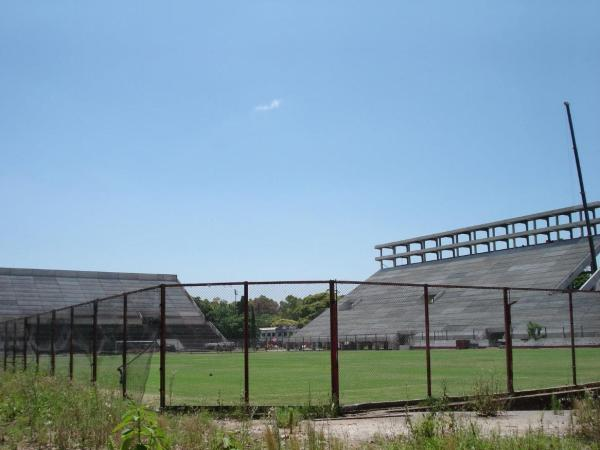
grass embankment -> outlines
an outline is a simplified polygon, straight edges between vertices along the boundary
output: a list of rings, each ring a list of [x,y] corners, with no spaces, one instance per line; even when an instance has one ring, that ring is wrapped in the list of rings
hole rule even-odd
[[[374,438],[370,442],[352,443],[332,438],[317,430],[310,422],[298,424],[297,410],[274,410],[270,418],[257,429],[250,420],[240,420],[232,431],[231,423],[227,429],[206,414],[182,415],[178,416],[164,415],[153,419],[147,434],[165,435],[165,448],[174,450],[217,449],[266,449],[271,450],[294,449],[348,449],[352,448],[401,450],[408,449],[600,449],[600,401],[588,399],[580,403],[576,412],[579,421],[569,434],[561,437],[547,436],[541,431],[532,431],[520,436],[484,435],[474,424],[459,424],[451,413],[430,414],[417,422],[409,422],[409,434],[393,438]],[[123,430],[113,431],[129,405],[107,392],[76,384],[72,385],[62,378],[52,378],[20,373],[4,373],[0,375],[0,448],[15,449],[107,449],[112,438],[118,448]]]

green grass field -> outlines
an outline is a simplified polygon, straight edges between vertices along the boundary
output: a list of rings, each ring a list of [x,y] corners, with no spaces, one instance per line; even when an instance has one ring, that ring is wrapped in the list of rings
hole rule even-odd
[[[420,350],[407,351],[344,351],[339,353],[341,404],[421,398],[426,396],[425,352]],[[306,404],[309,400],[313,403],[322,403],[328,400],[330,389],[329,352],[258,352],[250,354],[250,395],[252,404]],[[239,353],[207,354],[168,354],[167,359],[167,402],[191,404],[239,404],[243,388],[243,356]],[[470,394],[477,378],[496,379],[501,390],[505,390],[506,382],[504,350],[495,348],[480,350],[432,350],[432,379],[434,395],[439,395],[445,384],[448,395]],[[569,349],[522,349],[514,351],[514,382],[516,390],[556,386],[571,384],[571,362]],[[577,350],[578,382],[582,383],[600,380],[600,348],[582,348]],[[158,360],[155,355],[146,389],[147,396],[158,392]]]
[[[339,353],[341,404],[422,398],[426,396],[425,352],[421,350],[406,351],[343,351]],[[328,402],[330,392],[330,357],[328,351],[306,352],[261,352],[250,352],[250,403],[260,405],[321,404]],[[199,354],[169,353],[166,358],[167,404],[213,405],[217,404],[240,405],[243,389],[243,355],[239,353],[211,353]],[[433,394],[438,396],[444,388],[449,395],[471,394],[476,379],[495,380],[500,390],[506,390],[505,350],[492,348],[475,350],[433,350],[431,354]],[[517,390],[557,386],[571,384],[571,368],[570,349],[514,349],[514,383]],[[600,348],[578,348],[577,353],[578,383],[600,381]],[[98,362],[98,384],[107,388],[119,388],[119,379],[117,369],[120,364],[120,356],[101,356]],[[149,377],[145,386],[145,401],[156,403],[159,390],[159,359],[156,353],[151,356]],[[88,383],[90,378],[90,358],[80,356],[75,359],[75,380]],[[144,360],[140,358],[138,367],[131,367],[129,385],[132,392],[144,388],[140,383],[144,369]],[[56,359],[56,373],[62,375],[68,374],[68,358],[63,356]],[[41,367],[48,365],[49,358],[43,357]]]

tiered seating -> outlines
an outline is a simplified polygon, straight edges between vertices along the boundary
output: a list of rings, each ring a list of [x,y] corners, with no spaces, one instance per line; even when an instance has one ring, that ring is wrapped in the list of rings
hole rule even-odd
[[[590,260],[586,238],[579,238],[480,254],[400,266],[381,270],[366,281],[381,282],[551,288],[565,287]],[[341,300],[338,313],[339,333],[342,341],[356,335],[377,334],[381,335],[410,336],[412,345],[420,345],[424,326],[423,288],[368,285],[359,285]],[[502,334],[504,325],[502,291],[436,288],[431,288],[429,305],[431,332],[436,334],[435,344],[452,346],[456,339],[471,339],[485,345],[494,339],[493,334]],[[564,345],[569,332],[568,298],[566,294],[549,294],[542,292],[515,292],[511,293],[512,311],[513,332],[518,345]],[[600,295],[579,293],[574,296],[574,321],[580,343],[600,344]],[[294,338],[329,335],[329,313],[326,311],[297,333]],[[527,325],[530,321],[541,325],[546,338],[535,341],[527,341]],[[600,237],[596,237],[596,246],[600,248]]]

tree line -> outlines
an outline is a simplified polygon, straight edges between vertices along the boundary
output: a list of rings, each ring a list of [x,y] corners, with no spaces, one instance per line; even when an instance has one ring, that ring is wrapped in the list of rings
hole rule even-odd
[[[251,337],[257,337],[259,327],[282,326],[294,326],[301,328],[315,318],[329,306],[329,293],[325,292],[313,294],[304,297],[297,297],[289,294],[283,301],[279,302],[263,295],[249,300],[249,327]],[[227,339],[243,339],[243,302],[228,302],[218,297],[211,299],[196,297],[194,300],[208,320],[212,322]]]

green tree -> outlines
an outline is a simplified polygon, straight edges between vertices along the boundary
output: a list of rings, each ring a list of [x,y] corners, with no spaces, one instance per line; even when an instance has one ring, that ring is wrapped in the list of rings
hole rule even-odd
[[[274,300],[263,295],[258,297],[250,300],[250,306],[254,307],[258,316],[267,314],[270,315],[276,315],[279,311],[279,304]]]
[[[231,303],[219,298],[214,298],[213,300],[194,298],[195,301],[207,320],[211,321],[215,326],[223,335],[226,339],[243,339],[243,315],[238,312],[238,305]]]

